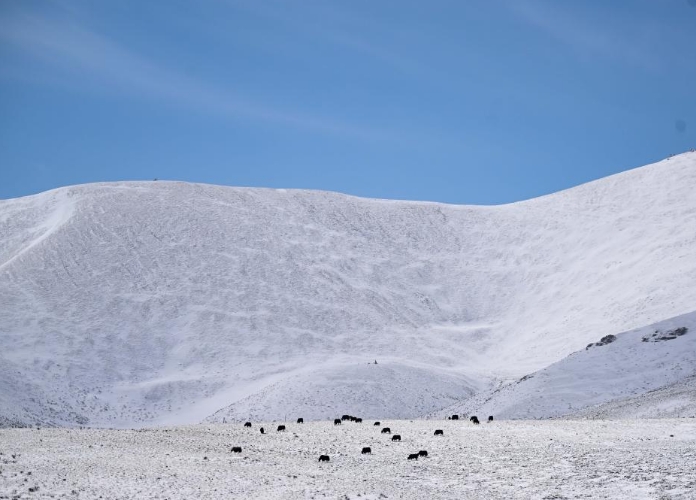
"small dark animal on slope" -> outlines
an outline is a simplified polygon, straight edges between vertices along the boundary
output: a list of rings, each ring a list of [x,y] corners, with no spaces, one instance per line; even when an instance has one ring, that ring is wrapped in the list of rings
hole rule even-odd
[[[235,447],[232,447],[231,451],[235,453],[240,453],[242,452],[242,448],[238,446],[233,446]]]
[[[341,420],[348,420],[352,417],[350,415],[344,414],[341,418]]]
[[[364,454],[371,454],[371,447],[363,447],[361,453]]]
[[[478,416],[472,416],[470,419],[471,422],[475,424],[479,424],[480,423],[477,417]]]
[[[260,428],[260,433],[263,434],[265,433],[265,431],[263,427]]]
[[[303,418],[298,418],[297,421],[298,425],[299,424],[305,423],[304,422]]]
[[[428,452],[425,450],[420,450],[418,454],[418,455],[422,457],[426,457],[428,456]]]
[[[419,456],[419,453],[413,453],[408,455],[408,460],[417,460]]]
[[[357,423],[362,423],[363,419],[362,421],[362,418],[356,418],[355,421]]]
[[[277,428],[277,432],[285,431],[286,429],[285,425],[279,425]]]
[[[244,427],[252,427],[252,426],[251,422],[246,422],[244,425]]]
[[[493,422],[494,418],[493,416],[489,416],[488,419],[489,424],[491,422]]]
[[[386,427],[381,430],[381,433],[386,434],[391,434],[391,431],[389,427]]]
[[[323,462],[321,461],[329,462],[330,459],[328,455],[320,455],[318,461]]]
[[[341,425],[342,421],[341,419],[334,419],[334,425]]]
[[[443,435],[444,436],[443,430],[439,429],[438,429],[436,430],[435,430],[434,434],[435,436],[439,435]]]
[[[392,439],[390,440],[395,441],[401,441],[401,436],[397,434],[395,434],[396,435],[392,436]]]
[[[372,425],[377,426],[381,425],[381,422],[377,421]]]
[[[459,415],[455,414],[451,416],[451,420],[459,420]]]

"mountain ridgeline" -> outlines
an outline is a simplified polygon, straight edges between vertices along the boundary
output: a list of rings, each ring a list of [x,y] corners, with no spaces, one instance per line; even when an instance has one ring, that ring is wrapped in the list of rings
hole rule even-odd
[[[608,335],[641,328],[696,311],[696,154],[689,153],[534,200],[499,206],[457,206],[433,203],[363,199],[330,192],[239,188],[172,182],[123,182],[73,186],[0,203],[0,425],[60,425],[135,426],[233,419],[330,418],[345,413],[384,418],[415,418],[470,401],[470,406],[505,383],[544,369]],[[559,397],[553,408],[537,404],[531,416],[520,392],[507,412],[509,418],[556,416],[580,409]],[[670,341],[693,360],[696,356],[692,332]],[[594,349],[622,359],[618,342]],[[686,380],[696,373],[688,366],[678,375]],[[581,398],[587,405],[607,402]],[[583,390],[574,377],[573,392]],[[641,370],[633,362],[625,370]]]

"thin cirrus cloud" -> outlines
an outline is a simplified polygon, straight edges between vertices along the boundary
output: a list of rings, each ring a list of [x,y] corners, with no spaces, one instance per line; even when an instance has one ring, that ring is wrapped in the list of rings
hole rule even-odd
[[[412,76],[423,77],[432,74],[432,68],[425,68],[422,64],[395,51],[382,44],[375,42],[368,33],[389,33],[392,37],[396,34],[391,27],[379,24],[366,18],[354,15],[329,3],[322,3],[320,9],[313,9],[312,16],[303,11],[299,16],[293,9],[288,9],[286,4],[275,4],[271,2],[252,2],[236,0],[230,3],[235,7],[243,9],[253,13],[258,16],[280,23],[292,28],[298,33],[314,37],[318,41],[345,48],[364,55],[372,59],[386,64],[392,68]]]
[[[112,90],[166,102],[201,112],[226,115],[235,118],[244,118],[272,124],[313,130],[328,134],[367,140],[387,140],[397,138],[397,134],[391,131],[373,129],[309,114],[275,109],[242,97],[227,89],[222,89],[167,69],[130,51],[111,40],[81,26],[38,16],[26,15],[10,20],[6,18],[0,21],[0,40],[3,44],[15,47],[45,64],[67,70],[77,76],[87,76],[95,79]],[[83,78],[70,78],[79,85],[86,85]]]
[[[594,57],[598,56],[608,58],[650,70],[655,70],[661,68],[660,59],[654,48],[653,40],[656,26],[632,26],[639,21],[622,18],[621,30],[604,23],[594,22],[580,12],[560,8],[558,3],[543,2],[534,0],[519,1],[508,2],[508,7],[519,19],[531,26],[546,33],[558,41],[572,48],[579,54]]]

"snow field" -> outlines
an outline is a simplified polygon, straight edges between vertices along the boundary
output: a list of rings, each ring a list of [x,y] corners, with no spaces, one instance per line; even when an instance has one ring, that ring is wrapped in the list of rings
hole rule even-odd
[[[148,498],[170,499],[255,498],[273,499],[348,498],[475,498],[498,499],[629,498],[694,499],[696,494],[696,421],[689,419],[637,421],[498,421],[475,426],[467,421],[385,421],[377,428],[369,421],[334,426],[332,422],[286,423],[287,432],[276,432],[277,423],[254,423],[251,429],[244,428],[241,422],[141,430],[73,429],[0,429],[0,498],[95,498],[125,499]],[[391,436],[379,433],[383,425],[402,436],[402,442],[391,442]],[[429,457],[407,461],[407,454],[427,449]],[[319,454],[330,454],[330,463],[318,463]],[[361,455],[362,446],[372,446],[372,455]],[[445,437],[432,436],[437,428],[445,430]],[[231,446],[242,446],[242,454],[231,453]],[[261,425],[269,432],[263,436],[258,432]]]

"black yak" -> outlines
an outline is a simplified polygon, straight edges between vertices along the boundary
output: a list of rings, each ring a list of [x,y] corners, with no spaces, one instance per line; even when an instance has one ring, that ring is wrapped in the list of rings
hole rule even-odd
[[[279,425],[277,428],[277,432],[285,431],[286,429],[285,425]]]
[[[381,433],[386,434],[384,433],[389,434],[391,433],[391,431],[389,427],[386,427],[381,430]]]
[[[329,456],[327,455],[320,455],[318,461],[323,462],[321,461],[329,462],[330,460]]]
[[[408,460],[417,460],[419,456],[419,453],[413,453],[408,455]]]
[[[265,433],[265,431],[263,427],[260,428],[260,433],[263,434]]]
[[[334,419],[334,425],[341,425],[342,421],[343,420],[336,418],[338,419]]]
[[[491,421],[492,423],[494,419],[493,416],[489,416],[488,419],[489,424]]]
[[[427,450],[420,450],[418,453],[419,456],[423,457],[427,457],[428,455],[428,454]]]
[[[298,418],[297,421],[298,425],[299,424],[305,423],[304,422],[303,418]]]
[[[396,434],[392,436],[391,440],[394,441],[401,441],[401,436],[397,434]]]
[[[479,420],[478,420],[477,416],[472,416],[470,419],[471,422],[475,424],[480,424]]]
[[[451,416],[451,420],[459,420],[459,415],[455,414]]]
[[[434,434],[435,436],[442,435],[444,436],[443,430],[439,429],[435,430]]]
[[[235,453],[240,453],[242,452],[242,448],[238,446],[233,446],[235,447],[232,447],[231,451]]]
[[[361,453],[364,454],[371,454],[371,447],[363,447]]]
[[[356,418],[355,421],[357,423],[362,423],[363,419],[362,421],[362,418]]]
[[[381,424],[381,422],[377,421],[372,425],[376,426],[380,426]]]
[[[341,418],[341,420],[347,420],[351,419],[351,416],[346,414],[344,414]]]
[[[246,422],[244,425],[244,427],[252,427],[252,426],[251,422]]]

